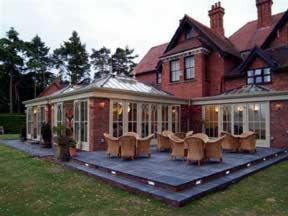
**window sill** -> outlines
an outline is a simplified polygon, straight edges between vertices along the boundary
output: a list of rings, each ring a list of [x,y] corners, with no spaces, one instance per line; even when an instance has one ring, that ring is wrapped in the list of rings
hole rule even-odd
[[[188,83],[196,82],[196,79],[190,79],[186,80],[182,80],[174,82],[170,82],[169,85],[173,85],[177,84]]]

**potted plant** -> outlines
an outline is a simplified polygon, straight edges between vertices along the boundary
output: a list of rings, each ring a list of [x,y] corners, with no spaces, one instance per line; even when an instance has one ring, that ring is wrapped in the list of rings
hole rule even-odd
[[[71,157],[75,157],[77,152],[76,148],[76,144],[77,144],[75,140],[72,138],[70,138],[69,141],[69,149],[70,155]]]
[[[67,136],[67,128],[63,125],[59,124],[58,126],[53,127],[53,130],[56,135],[55,140],[57,145],[56,146],[56,158],[59,160],[63,161],[67,161],[70,159],[69,146],[69,136]]]
[[[51,148],[52,146],[52,134],[51,127],[49,123],[43,123],[41,126],[41,134],[43,141],[41,143],[41,147],[44,148]]]
[[[21,128],[20,139],[23,143],[24,142],[27,140],[26,131],[26,125],[25,125]]]

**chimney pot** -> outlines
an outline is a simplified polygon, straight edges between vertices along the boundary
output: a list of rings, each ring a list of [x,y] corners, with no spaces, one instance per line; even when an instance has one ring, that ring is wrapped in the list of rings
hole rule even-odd
[[[224,8],[221,7],[221,2],[217,2],[213,4],[210,11],[209,10],[208,14],[210,18],[210,27],[214,32],[223,36],[225,36],[224,29],[224,23],[223,19],[225,12],[224,13]]]
[[[265,26],[270,26],[272,21],[272,7],[273,1],[271,0],[256,0],[256,4],[258,16],[258,28],[267,27]]]

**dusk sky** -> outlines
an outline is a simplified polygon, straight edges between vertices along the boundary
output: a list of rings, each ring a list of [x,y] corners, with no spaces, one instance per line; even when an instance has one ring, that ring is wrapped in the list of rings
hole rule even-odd
[[[35,34],[39,34],[46,43],[52,49],[59,47],[62,42],[70,37],[72,31],[76,30],[87,47],[87,51],[91,52],[91,48],[98,48],[105,46],[113,50],[117,47],[124,47],[128,44],[140,56],[137,60],[138,62],[151,47],[169,41],[177,28],[180,20],[186,13],[204,24],[209,26],[208,11],[215,0],[121,0],[12,0],[0,0],[0,36],[3,37],[12,25],[20,33],[20,37],[25,40],[30,40]],[[257,15],[255,0],[222,0],[222,5],[225,9],[225,15],[224,20],[226,36],[229,36],[247,22],[256,19]],[[274,0],[273,10],[273,14],[281,12],[286,10],[288,5],[286,0]]]

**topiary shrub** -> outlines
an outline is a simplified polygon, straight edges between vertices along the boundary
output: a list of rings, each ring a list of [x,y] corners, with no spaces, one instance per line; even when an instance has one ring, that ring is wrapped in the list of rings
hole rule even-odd
[[[51,127],[49,123],[43,123],[41,126],[41,134],[43,141],[41,143],[41,147],[46,148],[51,148],[52,146],[52,134]]]

